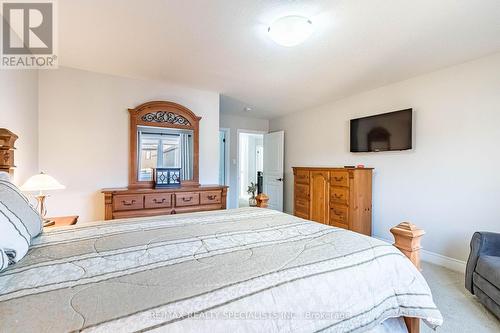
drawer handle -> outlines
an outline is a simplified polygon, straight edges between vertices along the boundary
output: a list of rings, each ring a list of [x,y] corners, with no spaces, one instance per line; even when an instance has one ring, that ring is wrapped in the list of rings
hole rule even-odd
[[[343,180],[345,178],[342,176],[340,177],[334,177],[335,181],[339,182]]]
[[[209,195],[207,196],[208,200],[214,200],[218,197],[215,195]]]
[[[164,198],[160,201],[155,198],[153,201],[154,203],[158,204],[162,204],[166,202],[166,199]]]
[[[181,199],[185,202],[189,202],[192,201],[193,197],[189,197],[189,198],[184,197]]]
[[[334,193],[335,198],[339,199],[343,198],[343,194],[339,194],[341,195]]]
[[[334,209],[334,214],[338,216],[342,216],[342,213],[335,210]]]
[[[122,204],[125,206],[131,206],[135,204],[136,202],[136,200],[132,200],[131,202],[128,202],[124,200],[123,199]]]

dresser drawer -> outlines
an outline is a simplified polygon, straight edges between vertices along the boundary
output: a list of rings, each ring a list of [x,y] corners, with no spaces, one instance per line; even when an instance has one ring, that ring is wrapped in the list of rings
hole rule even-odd
[[[348,187],[349,185],[349,172],[347,171],[332,171],[330,174],[330,181],[331,185],[336,186]]]
[[[309,215],[309,201],[302,199],[296,199],[294,205],[295,203],[294,209],[296,214],[300,214],[301,217],[306,216],[306,219]]]
[[[144,207],[144,196],[142,195],[116,195],[113,199],[113,206],[115,211],[134,210],[139,209],[143,209]]]
[[[145,195],[144,206],[146,209],[163,208],[168,208],[172,206],[171,197],[171,193],[161,193],[157,194],[149,194]]]
[[[221,203],[221,192],[219,191],[211,191],[207,192],[201,192],[200,195],[200,201],[202,205],[211,204],[216,204]]]
[[[349,190],[348,188],[336,187],[331,187],[330,194],[331,192],[331,202],[334,203],[349,205]]]
[[[348,225],[348,212],[349,210],[347,206],[339,205],[333,205],[330,210],[330,218],[332,222],[340,223],[343,224]]]
[[[200,194],[197,192],[184,192],[182,193],[176,193],[175,196],[176,200],[175,203],[176,207],[180,207],[198,205],[200,204]]]
[[[295,176],[295,182],[299,184],[304,184],[308,185],[310,181],[309,178],[309,171],[303,171],[297,170]]]
[[[335,227],[342,228],[348,230],[349,230],[349,228],[348,224],[344,224],[339,222],[335,220],[333,220],[330,225]]]
[[[307,201],[309,200],[309,185],[299,184],[295,184],[295,198],[298,199],[303,199]]]

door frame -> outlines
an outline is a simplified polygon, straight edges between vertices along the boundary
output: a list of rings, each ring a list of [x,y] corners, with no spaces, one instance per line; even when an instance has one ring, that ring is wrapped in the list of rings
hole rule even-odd
[[[236,148],[237,166],[237,185],[236,192],[237,194],[236,199],[237,197],[236,205],[238,209],[239,207],[239,191],[241,183],[240,174],[240,133],[251,134],[259,134],[264,135],[270,133],[267,131],[257,130],[237,129],[237,138],[236,142],[237,142]]]
[[[225,162],[225,185],[228,186],[228,195],[229,197],[230,185],[230,136],[231,132],[230,128],[219,128],[219,132],[221,131],[225,132],[225,150],[226,154],[224,164]]]

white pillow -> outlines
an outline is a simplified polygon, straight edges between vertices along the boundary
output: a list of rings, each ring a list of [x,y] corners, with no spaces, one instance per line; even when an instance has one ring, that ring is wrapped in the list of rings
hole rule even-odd
[[[2,202],[8,211],[14,215],[26,228],[31,239],[37,236],[42,232],[43,226],[43,220],[35,209],[30,203],[28,199],[10,180],[10,176],[4,172],[0,172],[0,202]]]
[[[6,253],[5,252],[1,247],[0,250],[0,272],[7,268],[9,264],[9,258],[8,258]]]
[[[11,179],[10,174],[6,172],[2,171],[0,171],[0,180],[9,181],[10,183]]]
[[[9,259],[15,263],[24,257],[28,251],[31,244],[31,238],[27,228],[17,216],[2,202],[0,202],[0,249],[2,249],[2,255],[7,252],[10,254]]]

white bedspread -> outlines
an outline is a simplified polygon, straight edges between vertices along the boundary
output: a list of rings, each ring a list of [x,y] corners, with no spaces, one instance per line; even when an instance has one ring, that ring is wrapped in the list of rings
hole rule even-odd
[[[408,259],[390,244],[352,232],[312,222],[271,210],[247,208],[243,209],[75,225],[71,228],[53,229],[36,239],[26,258],[0,275],[0,332],[42,332],[82,331],[87,332],[254,332],[360,332],[372,329],[388,318],[407,316],[422,318],[427,325],[435,327],[442,323],[442,316],[433,302],[430,290],[425,280]]]

